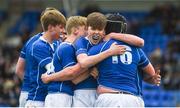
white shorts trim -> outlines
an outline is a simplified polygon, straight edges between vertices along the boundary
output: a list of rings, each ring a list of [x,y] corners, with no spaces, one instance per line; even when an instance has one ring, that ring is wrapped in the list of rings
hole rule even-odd
[[[71,106],[76,107],[93,107],[95,102],[97,98],[97,94],[96,90],[91,90],[85,89],[81,90],[83,89],[79,90],[75,90],[74,92],[73,101],[73,105]]]
[[[44,101],[38,101],[28,100],[25,106],[26,108],[37,107],[44,107]]]
[[[25,105],[27,101],[28,96],[28,92],[26,91],[21,91],[19,99],[19,107],[25,107]]]
[[[95,103],[95,107],[144,107],[144,102],[142,98],[138,96],[136,96],[129,94],[118,94],[104,93],[105,94],[100,94],[98,97],[98,98]]]
[[[45,107],[71,107],[72,105],[72,96],[65,93],[50,93],[46,96],[45,103]]]

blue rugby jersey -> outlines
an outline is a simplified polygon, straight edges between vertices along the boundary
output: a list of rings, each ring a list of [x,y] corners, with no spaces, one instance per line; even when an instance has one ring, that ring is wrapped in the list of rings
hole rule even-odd
[[[44,101],[47,94],[47,85],[43,83],[41,79],[41,75],[47,71],[45,68],[46,65],[52,62],[52,59],[55,51],[59,43],[58,41],[53,42],[53,44],[52,46],[42,37],[40,37],[37,41],[33,43],[32,48],[30,50],[30,56],[29,58],[31,62],[29,67],[30,69],[30,83],[32,87],[30,91],[29,92],[28,96],[28,100],[40,101]],[[51,47],[53,46],[53,48]]]
[[[53,71],[58,72],[62,70],[67,67],[75,65],[77,63],[76,59],[74,46],[71,43],[65,42],[61,43],[60,45],[57,49],[54,56],[53,61],[54,68],[55,70]],[[74,84],[70,81],[53,81],[48,84],[48,93],[67,93],[65,94],[73,95],[73,90]]]
[[[21,90],[24,91],[28,92],[31,88],[29,74],[30,68],[29,70],[29,65],[32,65],[29,63],[31,63],[28,56],[29,54],[28,55],[30,48],[31,48],[33,43],[40,38],[41,35],[42,37],[42,33],[39,33],[35,35],[29,39],[23,47],[21,51],[20,56],[21,58],[25,59],[26,64],[25,65],[25,69],[23,82]]]
[[[113,42],[117,42],[118,44],[123,45],[126,47],[126,52],[122,55],[115,56],[109,57],[104,60],[97,65],[97,66],[99,73],[98,80],[98,84],[115,90],[125,91],[135,95],[140,95],[141,93],[140,89],[141,89],[140,81],[141,79],[138,72],[138,67],[140,67],[142,68],[148,65],[149,64],[149,60],[148,59],[145,55],[143,51],[139,48],[126,44],[126,43],[115,40],[114,41],[113,39],[106,42],[104,42],[91,48],[88,53],[90,54],[88,55],[93,55],[97,54],[106,50],[110,47]]]
[[[78,56],[80,54],[88,54],[88,50],[92,47],[92,45],[86,37],[81,37],[77,39],[74,44],[76,51],[76,56]],[[90,89],[88,88],[92,89],[96,89],[97,87],[97,83],[96,79],[94,79],[91,75],[90,77],[83,81],[79,83],[75,86],[75,89]]]

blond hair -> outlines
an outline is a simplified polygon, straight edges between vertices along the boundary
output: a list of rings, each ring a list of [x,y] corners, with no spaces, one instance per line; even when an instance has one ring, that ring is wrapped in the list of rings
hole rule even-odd
[[[86,26],[87,24],[86,25],[87,18],[86,17],[78,16],[72,16],[68,18],[66,26],[66,31],[68,35],[72,34],[72,29],[75,28],[79,27],[80,26]]]
[[[41,17],[41,20],[40,18],[42,26],[44,31],[47,31],[48,30],[48,26],[50,25],[54,26],[59,25],[65,26],[66,24],[66,19],[62,13],[55,9],[50,10],[52,9],[48,10],[45,10]]]

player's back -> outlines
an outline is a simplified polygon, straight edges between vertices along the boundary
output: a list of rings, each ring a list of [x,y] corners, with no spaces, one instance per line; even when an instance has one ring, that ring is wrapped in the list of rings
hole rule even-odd
[[[98,80],[99,85],[104,85],[102,86],[108,87],[113,89],[118,90],[129,92],[136,95],[138,94],[139,86],[138,88],[139,84],[138,80],[139,80],[138,76],[138,72],[137,67],[140,61],[139,48],[132,46],[129,45],[123,42],[118,41],[114,40],[109,40],[109,41],[99,44],[101,45],[96,46],[93,48],[90,50],[97,49],[95,55],[97,52],[99,53],[106,50],[110,47],[112,43],[117,42],[117,44],[122,45],[123,45],[126,47],[126,51],[124,54],[115,56],[109,57],[101,62],[97,65],[99,73]],[[92,54],[94,54],[90,52],[92,51],[89,52]]]
[[[53,61],[54,69],[55,72],[58,72],[69,66],[75,65],[77,63],[75,62],[74,62],[70,60],[68,60],[72,58],[76,59],[75,52],[75,50],[72,44],[67,42],[64,42],[60,44],[57,49],[54,55]],[[66,93],[70,95],[73,95],[73,86],[74,86],[72,82],[70,81],[53,81],[48,84],[48,93]],[[70,55],[68,56],[67,57],[68,53],[67,55],[68,51]],[[71,51],[74,54],[70,54]],[[70,61],[72,62],[67,62]]]

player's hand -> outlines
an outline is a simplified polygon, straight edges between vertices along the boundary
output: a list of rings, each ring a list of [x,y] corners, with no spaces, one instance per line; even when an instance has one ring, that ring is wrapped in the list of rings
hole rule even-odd
[[[49,83],[49,76],[47,72],[43,74],[42,73],[41,78],[42,82],[46,84]]]
[[[153,84],[159,86],[161,82],[161,80],[160,69],[155,69],[155,75],[154,75],[147,79],[145,79],[145,81],[151,84]]]
[[[108,50],[110,51],[112,56],[115,55],[119,55],[124,54],[125,50],[126,52],[126,47],[122,45],[118,45],[115,41],[110,47]]]
[[[96,67],[94,67],[90,69],[90,75],[94,77],[96,80],[97,78],[99,73]]]
[[[154,84],[158,86],[160,85],[161,81],[160,69],[158,68],[159,69],[155,69],[155,75],[154,79],[155,83]]]

